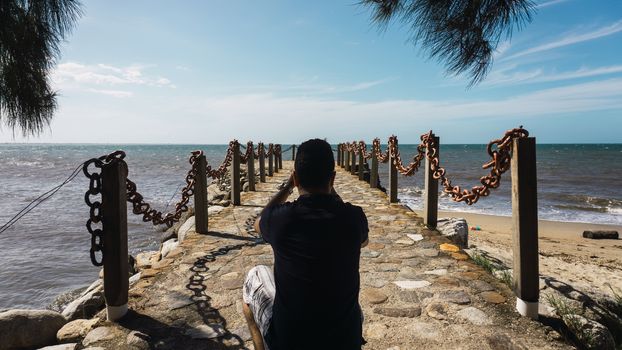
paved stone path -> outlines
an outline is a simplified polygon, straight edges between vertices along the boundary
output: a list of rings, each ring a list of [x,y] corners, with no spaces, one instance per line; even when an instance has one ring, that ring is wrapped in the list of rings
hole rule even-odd
[[[401,350],[412,349],[561,349],[572,348],[561,341],[557,333],[539,323],[519,316],[514,310],[514,297],[507,287],[474,263],[447,240],[436,232],[425,229],[420,218],[408,209],[398,205],[389,205],[386,195],[339,168],[335,188],[343,199],[364,208],[368,218],[370,229],[370,243],[361,253],[361,303],[365,317],[364,336],[368,342],[363,349]],[[291,170],[293,162],[285,161],[282,170],[257,187],[257,192],[242,193],[242,206],[225,208],[209,216],[210,234],[200,235],[195,233],[191,218],[178,233],[186,238],[161,260],[143,263],[140,279],[132,285],[130,292],[130,314],[120,325],[104,321],[103,311],[90,334],[79,343],[78,348],[133,349],[253,349],[241,309],[241,285],[247,271],[256,264],[273,265],[272,251],[269,245],[243,246],[256,242],[247,231],[247,220],[257,214]],[[227,252],[218,249],[238,244]],[[318,325],[316,332],[321,337],[322,325]]]

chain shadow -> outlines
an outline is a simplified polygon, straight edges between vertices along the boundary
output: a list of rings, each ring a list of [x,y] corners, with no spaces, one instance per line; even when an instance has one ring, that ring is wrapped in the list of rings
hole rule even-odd
[[[190,270],[192,274],[186,287],[192,294],[190,298],[195,306],[199,315],[205,324],[210,325],[219,325],[222,329],[222,336],[217,338],[220,343],[226,345],[223,343],[234,344],[226,347],[228,349],[247,349],[244,345],[244,341],[239,335],[231,333],[227,328],[227,320],[219,313],[218,309],[212,307],[210,303],[211,299],[206,293],[207,288],[205,275],[209,270],[208,264],[215,261],[217,257],[225,255],[231,251],[262,244],[263,239],[251,238],[221,233],[224,236],[233,236],[248,242],[225,246],[215,249],[196,259]]]

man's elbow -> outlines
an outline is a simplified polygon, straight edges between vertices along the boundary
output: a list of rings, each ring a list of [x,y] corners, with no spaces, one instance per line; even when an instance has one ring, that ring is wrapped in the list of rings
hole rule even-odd
[[[254,229],[257,233],[261,234],[260,226],[260,222],[261,218],[260,217],[258,218],[257,219],[254,224]]]
[[[367,239],[361,244],[361,248],[363,248],[367,246],[369,242],[369,239]]]

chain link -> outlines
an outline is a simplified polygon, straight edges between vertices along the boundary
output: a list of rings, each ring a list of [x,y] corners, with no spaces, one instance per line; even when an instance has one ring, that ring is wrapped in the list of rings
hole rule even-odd
[[[116,151],[112,153],[98,158],[93,158],[85,162],[83,166],[83,172],[89,180],[89,188],[85,193],[85,202],[89,208],[89,218],[86,223],[87,230],[91,236],[90,258],[93,266],[103,266],[103,252],[105,241],[103,233],[102,219],[103,219],[101,198],[98,200],[90,197],[101,195],[102,186],[101,177],[101,172],[102,166],[106,165],[115,160],[123,160],[126,154],[122,151]],[[89,165],[101,170],[98,172],[89,172]],[[96,255],[97,252],[101,252],[102,258],[98,261]],[[96,223],[96,227],[92,226]]]
[[[240,159],[241,163],[246,163],[252,153],[254,155],[253,143],[252,141],[248,141],[246,147],[246,152],[243,154],[241,154]],[[239,146],[242,147],[242,145]]]
[[[132,212],[137,215],[142,215],[143,222],[151,222],[155,225],[165,224],[168,227],[172,227],[174,223],[178,222],[184,212],[188,211],[188,203],[191,197],[194,193],[194,185],[197,172],[198,157],[203,155],[203,151],[193,151],[189,159],[191,166],[185,178],[186,184],[181,192],[181,200],[175,206],[174,212],[165,214],[152,208],[150,204],[144,201],[144,198],[137,190],[136,184],[128,178],[126,182],[127,194],[127,200],[131,203],[133,208]]]

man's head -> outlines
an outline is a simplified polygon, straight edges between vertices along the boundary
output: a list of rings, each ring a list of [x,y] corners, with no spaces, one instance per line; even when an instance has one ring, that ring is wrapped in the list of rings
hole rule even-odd
[[[330,192],[332,187],[335,174],[334,167],[334,160],[332,148],[326,141],[318,139],[311,139],[301,144],[297,150],[295,164],[295,174],[294,179],[296,186],[303,189],[307,192],[316,193]]]

